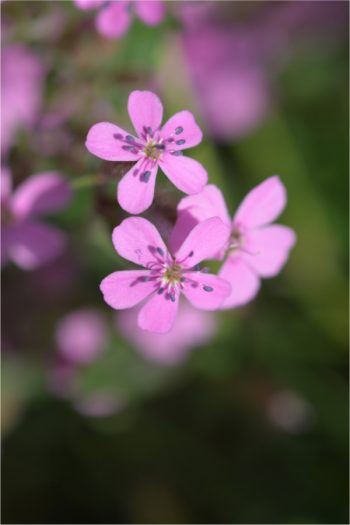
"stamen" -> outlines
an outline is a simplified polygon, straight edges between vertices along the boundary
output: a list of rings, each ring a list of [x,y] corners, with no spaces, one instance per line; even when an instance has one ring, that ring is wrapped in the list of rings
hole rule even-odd
[[[146,131],[151,137],[153,136],[153,132],[151,127],[147,127],[146,130]]]
[[[164,256],[164,252],[162,248],[158,247],[157,246],[156,251],[162,256]]]
[[[207,285],[203,286],[203,290],[207,292],[212,292],[213,290],[213,288],[209,286],[205,286]]]
[[[161,144],[156,144],[155,147],[156,148],[160,150],[165,150],[165,144],[159,143]]]
[[[121,140],[123,139],[123,135],[119,133],[115,133],[114,135],[113,133],[113,137],[117,140]]]
[[[172,302],[175,302],[175,298],[176,300],[175,295],[173,292],[169,294],[169,296]]]
[[[159,288],[159,289],[157,293],[160,295],[164,292],[164,288],[163,287]]]
[[[180,126],[175,129],[175,134],[177,135],[181,134],[184,130],[183,127]]]
[[[133,136],[129,135],[127,135],[126,138],[127,141],[130,142],[134,142],[135,138]]]
[[[124,145],[126,146],[122,146],[122,149],[126,151],[129,151],[133,153],[138,153],[138,149],[133,146],[128,146]]]
[[[192,250],[188,255],[188,257],[192,257],[194,255],[194,251]]]
[[[177,140],[176,143],[177,145],[181,145],[185,144],[186,141],[183,139],[179,139],[181,140]]]
[[[201,271],[201,269],[200,264],[196,264],[198,265],[195,265],[194,269],[196,270],[194,271]]]
[[[151,280],[151,278],[146,276],[142,276],[141,278],[140,276],[140,281],[145,282],[147,282]]]
[[[171,154],[175,156],[182,156],[183,154],[184,153],[180,150],[175,150],[177,151],[172,151]]]
[[[202,273],[209,273],[209,268],[207,267],[205,267],[201,269]]]
[[[151,176],[151,172],[149,171],[147,171],[142,174],[142,180],[147,183],[149,180]]]

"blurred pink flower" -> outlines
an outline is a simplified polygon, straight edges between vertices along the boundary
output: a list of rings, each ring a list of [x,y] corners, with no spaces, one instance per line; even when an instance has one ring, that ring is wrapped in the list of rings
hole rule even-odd
[[[55,335],[57,347],[60,355],[69,362],[78,365],[83,365],[95,360],[98,355],[104,350],[104,346],[106,342],[106,325],[102,316],[98,311],[91,309],[80,309],[69,314],[60,320],[57,326]]]
[[[71,191],[69,185],[60,174],[53,172],[40,173],[32,176],[26,180],[12,193],[11,174],[7,168],[2,168],[1,173],[1,264],[3,265],[10,259],[23,269],[28,270],[36,269],[57,257],[63,250],[65,246],[65,236],[61,231],[51,225],[45,224],[38,220],[38,216],[61,209],[67,204],[71,197]]]
[[[186,232],[191,231],[194,225],[215,216],[220,218],[223,223],[230,227],[231,233],[230,237],[224,248],[216,253],[216,258],[222,260],[226,258],[218,274],[232,284],[231,293],[224,302],[222,308],[227,309],[245,304],[254,298],[258,292],[260,285],[260,278],[274,277],[280,272],[288,257],[290,249],[294,246],[296,239],[294,231],[286,226],[271,224],[282,212],[286,204],[286,191],[278,176],[272,176],[250,191],[243,201],[231,221],[222,192],[214,185],[209,185],[198,195],[183,198],[178,205],[178,220],[172,233],[171,244],[176,249]]]
[[[173,256],[168,251],[156,228],[146,219],[135,217],[124,220],[113,232],[113,245],[120,256],[146,268],[146,270],[117,271],[106,277],[100,285],[105,301],[112,307],[118,310],[132,307],[149,297],[148,301],[143,306],[138,315],[138,327],[151,332],[162,333],[169,332],[173,325],[177,314],[178,304],[181,293],[197,308],[207,310],[216,310],[230,294],[230,285],[221,278],[203,271],[198,267],[198,263],[214,254],[226,243],[229,236],[229,228],[218,218],[212,218],[196,226],[189,234]]]
[[[44,77],[45,77],[45,69],[37,55],[25,47],[20,45],[12,45],[1,50],[1,89],[2,93],[1,124],[1,149],[3,154],[6,154],[14,141],[17,131],[22,127],[32,128],[36,122],[42,101]]]
[[[93,393],[84,397],[78,397],[73,404],[78,412],[85,416],[92,417],[106,417],[120,412],[125,407],[125,402],[114,393],[112,392],[102,390]]]
[[[132,20],[133,13],[148,26],[156,26],[164,19],[165,13],[165,6],[163,1],[159,0],[114,0],[110,1],[100,0],[74,0],[75,5],[82,10],[97,9],[99,10],[96,20],[96,26],[99,33],[105,37],[114,38],[118,38],[124,35],[128,30]]]
[[[145,357],[161,365],[174,365],[184,360],[190,350],[207,342],[214,336],[216,329],[216,320],[212,312],[206,312],[195,309],[189,303],[182,301],[179,306],[179,311],[172,328],[168,333],[162,334],[147,332],[140,329],[137,324],[137,320],[140,308],[134,308],[118,313],[116,319],[117,325],[122,335],[133,344],[138,351]]]
[[[154,93],[146,91],[134,91],[129,96],[128,107],[129,114],[137,134],[137,138],[115,125],[107,122],[95,124],[89,131],[86,142],[87,149],[93,154],[105,160],[116,161],[137,161],[135,165],[128,171],[118,185],[118,200],[121,207],[129,213],[136,214],[143,212],[152,204],[158,165],[176,187],[187,194],[195,194],[203,189],[207,181],[207,173],[200,163],[193,159],[182,155],[182,150],[199,144],[202,139],[202,132],[196,123],[192,114],[188,111],[181,111],[169,119],[161,129],[163,107],[161,101]]]

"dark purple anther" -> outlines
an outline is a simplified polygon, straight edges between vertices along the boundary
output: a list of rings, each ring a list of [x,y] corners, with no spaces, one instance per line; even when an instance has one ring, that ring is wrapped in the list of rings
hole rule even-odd
[[[156,149],[161,150],[165,150],[165,144],[156,144]]]
[[[169,294],[169,296],[172,302],[175,302],[175,295],[173,292]]]
[[[138,153],[138,149],[133,146],[122,146],[122,149],[126,151],[129,151],[133,153]]]
[[[172,151],[171,154],[175,156],[182,156],[183,154],[183,152],[179,150],[175,151]]]
[[[195,265],[194,269],[196,270],[194,271],[201,271],[201,269],[200,264],[196,264],[198,265]]]
[[[151,278],[146,276],[144,276],[139,279],[143,282],[147,282],[151,280]]]
[[[185,144],[186,141],[183,139],[179,139],[181,140],[177,140],[176,143],[177,145],[181,145]]]
[[[158,293],[160,295],[164,292],[164,288],[160,287],[162,288],[159,288]]]
[[[152,129],[151,127],[147,127],[146,130],[146,131],[152,138],[153,134]]]
[[[113,137],[117,140],[119,140],[123,139],[123,135],[119,133],[115,133],[114,135],[113,133]]]
[[[151,172],[149,171],[145,171],[147,172],[144,172],[142,176],[142,180],[147,183],[149,180],[151,176]]]
[[[205,267],[201,269],[202,273],[209,273],[209,268],[207,267]]]
[[[213,290],[213,288],[209,286],[203,286],[203,290],[207,292],[212,292]]]
[[[194,255],[194,251],[191,251],[188,256],[188,257],[192,257]]]
[[[129,135],[127,135],[126,138],[127,141],[130,142],[134,142],[134,140],[135,140],[133,136]]]
[[[180,126],[175,129],[175,134],[177,135],[181,134],[184,130],[183,127]]]
[[[163,248],[157,247],[156,250],[161,256],[164,256],[164,251],[161,249]]]

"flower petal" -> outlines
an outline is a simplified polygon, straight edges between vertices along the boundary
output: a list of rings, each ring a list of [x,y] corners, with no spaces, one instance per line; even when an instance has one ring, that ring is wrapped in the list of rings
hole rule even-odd
[[[161,131],[161,135],[165,140],[170,137],[174,140],[169,145],[169,149],[180,150],[192,147],[198,145],[202,140],[202,132],[196,122],[192,113],[185,110],[175,114],[166,122]]]
[[[27,270],[33,270],[47,263],[57,257],[63,250],[66,243],[66,239],[64,233],[57,229],[49,225],[36,222],[26,222],[24,223],[19,223],[16,227],[12,229],[11,236],[8,247],[8,255],[20,268]]]
[[[274,225],[253,231],[249,234],[248,247],[250,254],[244,252],[242,256],[247,263],[262,277],[274,277],[279,273],[286,262],[288,258],[290,249],[293,247],[296,241],[296,236],[293,230],[285,226],[279,225]]]
[[[260,286],[260,280],[254,271],[246,263],[240,256],[234,256],[228,258],[221,268],[218,275],[231,284],[231,292],[222,305],[221,309],[225,309],[232,308],[243,305],[251,301],[258,293]]]
[[[121,207],[130,214],[137,214],[141,213],[151,206],[153,201],[156,178],[158,167],[156,163],[153,164],[144,159],[140,159],[123,177],[119,183],[117,193],[117,199]]]
[[[262,226],[270,223],[280,215],[286,204],[287,197],[285,188],[278,176],[272,176],[251,190],[241,203],[233,219],[234,224],[241,224],[247,227],[253,227]]]
[[[44,213],[50,213],[60,209],[66,205],[72,197],[72,193],[69,185],[63,176],[55,172],[46,172],[38,174],[32,176],[26,180],[15,190],[12,201],[12,209],[15,215],[22,218],[32,215],[36,215]]]
[[[203,273],[204,272],[190,272],[186,274],[187,279],[184,284],[183,293],[186,297],[195,307],[205,310],[215,310],[219,308],[230,294],[231,292],[231,285],[225,280],[215,275]]]
[[[122,257],[141,266],[148,267],[149,263],[162,259],[160,253],[167,254],[167,249],[156,228],[146,219],[139,217],[131,217],[126,219],[118,226],[113,231],[112,238],[114,246],[118,254]]]
[[[229,227],[222,222],[218,217],[213,217],[196,225],[191,231],[175,255],[176,255],[176,260],[180,262],[184,268],[191,268],[203,260],[212,258],[213,254],[217,253],[225,244],[229,238],[230,232]]]
[[[159,161],[159,165],[163,171],[174,185],[180,190],[188,194],[195,194],[201,192],[208,181],[208,174],[202,165],[197,161],[191,158],[184,156],[178,156],[166,153],[165,153]]]
[[[131,17],[128,8],[128,2],[119,2],[113,1],[101,9],[96,18],[96,27],[99,33],[104,36],[110,38],[118,38],[124,35],[128,29],[131,21]]]
[[[138,317],[138,326],[144,330],[156,333],[165,333],[169,332],[173,325],[177,314],[179,299],[179,293],[175,294],[175,299],[173,302],[167,293],[161,295],[157,294],[153,295],[140,310]]]
[[[137,15],[144,23],[150,26],[154,26],[160,23],[164,19],[165,13],[165,7],[164,3],[160,0],[155,1],[143,0],[138,1],[134,2],[134,8]]]
[[[160,128],[163,115],[163,106],[158,96],[152,92],[146,91],[134,91],[129,95],[128,104],[128,110],[130,118],[136,131],[140,137],[144,137],[148,129],[153,133]]]
[[[102,122],[96,124],[91,127],[88,133],[85,145],[89,152],[98,157],[104,160],[115,161],[135,161],[139,159],[139,154],[129,150],[131,147],[125,140],[125,136],[131,135],[121,128],[109,122]]]
[[[133,270],[129,271],[118,271],[111,274],[102,280],[100,285],[100,289],[103,294],[105,302],[115,310],[130,308],[139,303],[155,290],[155,286],[154,281],[143,281],[143,278],[149,277],[150,273],[148,270]]]
[[[74,3],[79,9],[84,10],[88,10],[96,8],[103,4],[105,0],[73,0]]]

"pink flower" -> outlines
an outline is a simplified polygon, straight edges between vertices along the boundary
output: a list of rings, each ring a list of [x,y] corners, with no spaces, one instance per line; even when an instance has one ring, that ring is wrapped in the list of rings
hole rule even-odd
[[[73,312],[65,316],[58,324],[56,330],[56,341],[59,352],[62,357],[71,363],[79,365],[90,363],[103,351],[106,340],[106,327],[103,319],[99,312],[92,309],[82,309]]]
[[[199,222],[217,215],[231,230],[231,234],[225,247],[216,253],[216,259],[225,260],[218,274],[232,284],[231,295],[225,299],[222,308],[231,308],[245,304],[253,299],[258,292],[260,285],[260,278],[268,278],[276,276],[281,270],[287,260],[290,249],[294,246],[296,239],[294,231],[286,226],[271,224],[282,212],[286,204],[286,191],[278,176],[272,176],[256,187],[245,197],[231,221],[222,193],[215,185],[208,185],[199,195],[183,198],[178,205],[178,221],[172,233],[171,242],[175,249],[181,241],[185,233],[189,231]]]
[[[44,213],[50,213],[60,209],[66,205],[71,197],[71,191],[69,185],[60,174],[53,172],[40,173],[32,176],[26,180],[12,193],[10,171],[2,167],[1,176],[1,213],[2,217],[1,230],[2,241],[1,246],[1,261],[2,265],[10,259],[23,269],[32,270],[52,260],[62,252],[65,245],[65,238],[63,233],[53,226],[45,224],[38,220],[38,216]]]
[[[204,344],[212,338],[216,330],[216,324],[214,314],[210,312],[201,311],[194,308],[188,303],[182,301],[179,306],[179,310],[172,329],[167,333],[156,333],[146,332],[140,329],[137,324],[137,319],[140,308],[136,307],[119,313],[116,319],[120,331],[125,338],[130,341],[143,356],[161,365],[173,365],[182,362],[186,357],[191,349]]]
[[[129,0],[115,0],[106,2],[105,0],[73,0],[77,7],[83,10],[96,9],[100,9],[96,19],[96,25],[98,32],[104,36],[111,38],[118,38],[124,35],[128,30],[132,20],[133,13],[148,26],[156,26],[164,19],[165,13],[165,8],[164,3],[160,0],[137,0],[133,1]]]
[[[182,150],[200,144],[202,137],[202,132],[196,123],[192,114],[188,111],[182,111],[171,117],[162,128],[163,107],[161,101],[154,93],[146,91],[134,91],[129,95],[128,106],[128,111],[138,137],[134,136],[115,125],[107,122],[95,124],[89,131],[86,142],[87,149],[93,154],[105,160],[116,161],[137,161],[135,165],[130,169],[119,183],[117,196],[120,206],[129,213],[136,214],[143,212],[152,204],[158,165],[175,186],[186,194],[194,194],[200,192],[207,182],[207,173],[200,163],[191,158],[184,156]]]
[[[149,297],[138,314],[138,325],[142,329],[158,333],[167,333],[172,327],[175,321],[181,292],[197,308],[207,310],[217,310],[230,293],[230,286],[226,281],[199,268],[198,263],[214,254],[226,243],[229,235],[229,229],[216,217],[203,222],[193,229],[176,252],[171,255],[155,227],[146,219],[134,217],[125,219],[113,232],[113,244],[120,256],[145,268],[145,270],[116,271],[102,281],[100,288],[107,303],[116,310],[131,308]]]
[[[3,153],[7,153],[7,151],[12,144],[19,128],[24,127],[33,127],[37,118],[42,99],[43,84],[45,72],[43,64],[40,61],[36,54],[23,46],[17,45],[13,45],[8,47],[3,48],[1,52],[1,86],[2,98],[1,121],[1,148]]]

